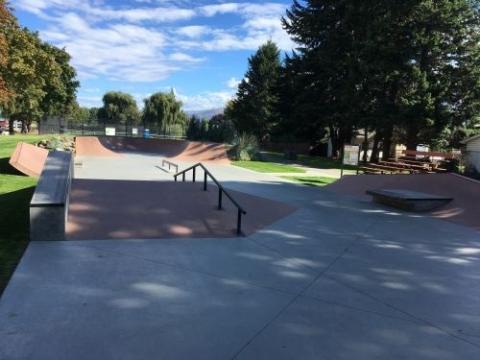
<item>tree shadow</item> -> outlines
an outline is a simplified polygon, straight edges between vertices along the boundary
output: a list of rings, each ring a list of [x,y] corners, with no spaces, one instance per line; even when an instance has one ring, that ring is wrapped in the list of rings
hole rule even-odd
[[[0,158],[0,174],[10,175],[27,176],[23,174],[16,169],[12,167],[9,163],[9,158]]]
[[[29,241],[29,203],[35,188],[34,186],[3,194],[0,194],[0,287],[0,295],[19,261]]]

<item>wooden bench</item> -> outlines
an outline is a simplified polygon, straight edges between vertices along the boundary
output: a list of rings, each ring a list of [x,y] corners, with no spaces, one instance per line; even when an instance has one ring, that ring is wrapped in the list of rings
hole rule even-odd
[[[399,169],[410,173],[410,174],[414,173],[418,173],[421,171],[420,170],[412,168],[409,164],[401,163],[402,162],[389,161],[385,161],[381,160],[380,162],[379,160],[379,164],[386,166],[390,166],[394,168],[398,168]]]
[[[366,174],[383,174],[386,172],[382,170],[377,168],[365,166],[361,166],[357,169],[360,171]]]
[[[73,176],[73,159],[71,153],[59,151],[52,151],[48,155],[30,204],[30,240],[39,241],[65,240],[65,229],[68,213],[68,207],[71,183]]]

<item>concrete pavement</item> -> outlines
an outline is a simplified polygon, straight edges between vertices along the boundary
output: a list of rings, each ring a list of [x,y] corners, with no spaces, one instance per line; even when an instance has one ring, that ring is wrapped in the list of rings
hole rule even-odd
[[[350,197],[343,197],[327,191],[283,182],[272,176],[252,173],[236,167],[210,166],[211,171],[229,188],[300,207],[296,212],[246,238],[137,240],[98,240],[31,243],[0,301],[0,359],[342,359],[480,359],[480,236],[476,230],[435,219],[393,211]],[[152,159],[145,158],[143,168],[138,164],[119,163],[115,170],[117,178],[131,178],[135,168],[137,179],[156,180]],[[94,171],[94,162],[76,170],[79,177],[104,173]]]

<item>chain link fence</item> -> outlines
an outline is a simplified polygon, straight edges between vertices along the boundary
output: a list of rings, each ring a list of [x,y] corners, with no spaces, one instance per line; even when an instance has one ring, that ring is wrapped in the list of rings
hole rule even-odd
[[[162,129],[156,126],[148,127],[141,125],[131,124],[105,123],[70,123],[64,120],[52,119],[52,120],[41,122],[38,127],[38,133],[42,135],[61,134],[77,136],[107,136],[130,137],[160,138],[185,139],[185,131],[183,125],[177,124],[167,126]]]

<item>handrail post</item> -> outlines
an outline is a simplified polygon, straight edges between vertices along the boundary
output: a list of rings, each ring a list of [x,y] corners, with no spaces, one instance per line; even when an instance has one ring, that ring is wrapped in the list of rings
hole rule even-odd
[[[219,186],[219,191],[218,206],[218,210],[221,210],[222,208],[222,190]]]
[[[194,167],[193,170],[193,177],[192,177],[194,184],[196,181],[196,167]]]
[[[206,191],[207,191],[207,173],[208,172],[204,171],[204,185],[203,190]]]
[[[185,182],[185,173],[186,172],[182,173],[182,181]]]
[[[237,217],[237,235],[241,235],[242,234],[241,230],[242,218],[241,220],[242,215],[242,211],[238,208]]]
[[[174,175],[174,181],[177,182],[177,175]]]

